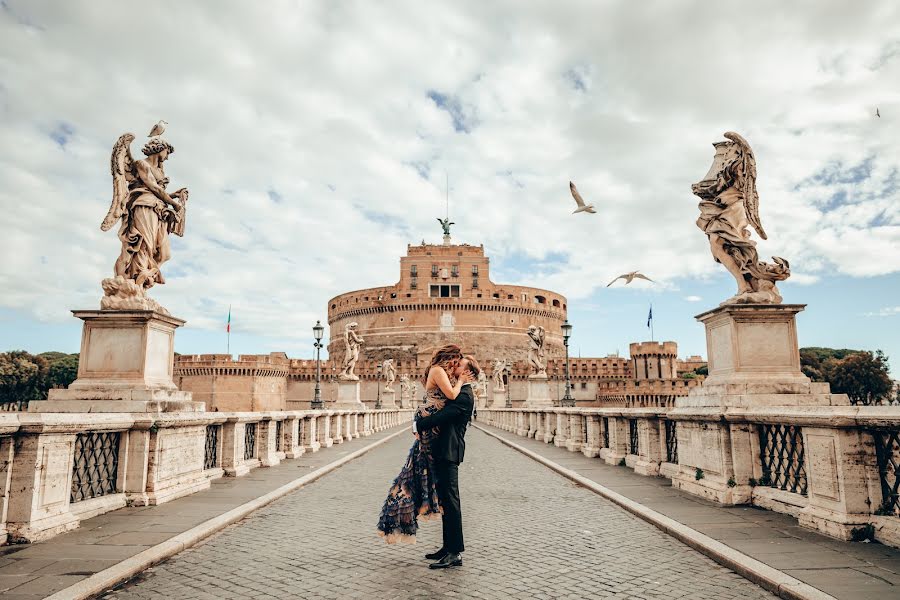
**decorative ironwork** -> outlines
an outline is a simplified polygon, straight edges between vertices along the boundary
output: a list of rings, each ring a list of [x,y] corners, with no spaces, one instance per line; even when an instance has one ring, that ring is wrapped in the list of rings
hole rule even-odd
[[[70,501],[74,503],[93,498],[116,493],[118,469],[118,459],[121,436],[121,432],[90,432],[76,435]]]
[[[218,455],[218,445],[220,425],[208,425],[206,428],[205,449],[204,470],[213,469],[219,466]]]
[[[678,460],[677,421],[665,420],[665,432],[666,458],[667,462],[677,464]]]
[[[782,425],[759,425],[760,451],[763,475],[762,484],[775,488],[807,496],[807,477],[805,469],[802,428],[791,425]]]
[[[283,421],[276,421],[275,428],[275,435],[276,439],[275,444],[275,449],[277,453],[282,450],[283,423]]]
[[[602,417],[602,430],[603,448],[610,448],[609,435],[609,417]]]
[[[581,443],[587,446],[589,441],[588,438],[587,427],[587,423],[588,417],[584,415],[580,415],[581,433]]]
[[[633,455],[639,455],[639,444],[638,423],[636,419],[629,419],[629,453]]]
[[[257,423],[246,423],[245,426],[244,453],[244,460],[250,460],[256,458],[256,443]]]
[[[18,401],[0,402],[0,412],[23,412],[28,411],[29,401],[23,400]]]
[[[900,517],[900,429],[896,430],[871,430],[875,443],[875,449],[879,472],[882,491],[882,503],[878,510],[879,514],[888,514]]]

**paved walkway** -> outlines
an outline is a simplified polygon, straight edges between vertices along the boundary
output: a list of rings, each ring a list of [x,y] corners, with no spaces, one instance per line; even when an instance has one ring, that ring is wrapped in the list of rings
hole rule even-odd
[[[875,543],[852,543],[835,540],[800,527],[793,517],[752,507],[722,507],[671,488],[669,479],[637,475],[629,468],[606,465],[603,461],[487,426],[488,431],[521,446],[637,502],[842,600],[883,600],[900,597],[900,550]]]
[[[441,572],[429,571],[421,555],[440,546],[440,522],[423,523],[417,545],[388,546],[374,533],[379,510],[390,483],[402,463],[413,438],[403,435],[275,503],[149,571],[104,598],[173,598],[529,598],[771,598],[770,594],[591,492],[580,487],[477,430],[469,430],[467,458],[460,471],[467,548],[464,568]]]
[[[36,600],[79,582],[94,574],[193,528],[201,523],[224,513],[396,432],[399,428],[392,428],[366,437],[362,437],[313,453],[307,453],[298,459],[286,461],[272,468],[257,468],[241,478],[223,478],[215,480],[209,490],[153,507],[123,508],[82,522],[80,528],[42,543],[0,547],[0,596],[14,600]]]

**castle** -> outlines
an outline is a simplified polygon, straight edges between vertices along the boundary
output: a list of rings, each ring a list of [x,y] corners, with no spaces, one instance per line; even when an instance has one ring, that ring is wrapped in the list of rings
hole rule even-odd
[[[552,398],[556,404],[565,393],[564,350],[560,327],[567,317],[567,299],[559,293],[538,288],[494,283],[490,277],[490,262],[482,246],[454,244],[447,233],[442,244],[409,245],[400,262],[399,283],[340,294],[328,301],[329,358],[321,362],[321,390],[326,405],[337,398],[336,376],[340,371],[344,353],[343,332],[353,322],[364,341],[355,373],[360,377],[362,401],[374,405],[381,393],[376,367],[387,358],[393,359],[398,379],[405,374],[418,386],[410,397],[421,398],[421,375],[436,348],[452,341],[477,357],[489,377],[493,360],[505,361],[510,367],[502,376],[509,403],[516,406],[524,399],[528,368],[526,361],[529,326],[541,327],[546,331],[545,350]],[[276,352],[266,355],[240,355],[236,360],[224,354],[184,355],[176,357],[174,377],[181,390],[192,392],[195,400],[206,402],[208,410],[237,411],[309,409],[315,384],[316,361],[291,359],[286,354]],[[675,342],[630,344],[630,357],[570,358],[571,391],[579,406],[669,405],[701,380],[681,377],[706,363],[699,356],[679,361]],[[482,406],[491,402],[490,391],[479,399]],[[397,398],[407,405],[412,398]]]

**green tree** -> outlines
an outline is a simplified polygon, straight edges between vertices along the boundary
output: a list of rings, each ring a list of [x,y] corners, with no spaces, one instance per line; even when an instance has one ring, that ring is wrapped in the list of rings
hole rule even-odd
[[[704,365],[704,366],[697,367],[694,371],[695,374],[699,375],[708,376],[708,366]]]
[[[13,351],[0,354],[0,402],[22,402],[45,397],[46,391],[44,387],[48,368],[47,360],[39,356],[34,356],[24,351]]]
[[[852,403],[866,405],[877,404],[887,399],[893,388],[893,383],[889,375],[888,360],[881,350],[877,350],[873,353],[867,351],[850,354],[835,362],[830,368],[828,378],[834,393],[846,393],[850,398]]]
[[[799,349],[801,366],[801,371],[812,380],[818,382],[831,382],[831,373],[838,361],[842,360],[848,356],[862,352],[861,350],[845,349],[837,349],[821,347],[808,347]]]
[[[47,373],[46,385],[48,389],[68,387],[76,378],[79,364],[79,358],[77,354],[71,355],[63,355],[50,363]]]

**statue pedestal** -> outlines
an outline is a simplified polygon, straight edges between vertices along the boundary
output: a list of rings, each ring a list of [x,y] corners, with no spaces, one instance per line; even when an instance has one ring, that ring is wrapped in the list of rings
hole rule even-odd
[[[502,389],[494,388],[492,391],[491,401],[488,406],[493,407],[504,407],[506,403],[506,391]]]
[[[386,409],[391,408],[397,408],[396,397],[396,390],[389,390],[381,389],[381,400],[382,408]]]
[[[337,409],[355,409],[362,410],[367,409],[365,405],[360,399],[360,382],[356,381],[338,380],[338,390],[337,399],[333,407]]]
[[[205,402],[192,402],[192,394],[178,390],[172,379],[174,360],[174,333],[185,321],[150,310],[85,310],[72,312],[84,322],[77,379],[66,389],[50,389],[48,401],[31,403],[30,412],[143,412],[200,412],[205,410]]]
[[[527,382],[527,394],[524,406],[528,408],[545,407],[552,407],[553,405],[550,394],[549,378],[545,375],[530,375]]]
[[[678,453],[678,472],[671,477],[673,487],[725,505],[745,504],[760,493],[749,486],[750,478],[760,478],[759,426],[751,423],[725,420],[726,414],[740,414],[749,409],[763,409],[770,415],[786,409],[781,422],[788,422],[788,414],[800,407],[809,412],[820,410],[824,416],[829,413],[828,406],[849,406],[849,398],[843,394],[831,394],[829,384],[811,382],[800,370],[795,318],[805,305],[738,304],[722,306],[695,317],[705,325],[709,363],[709,377],[685,397],[675,398],[675,409],[667,415],[677,421]]]
[[[801,372],[795,318],[806,305],[739,304],[722,306],[695,317],[705,325],[709,366],[709,376],[687,396],[676,400],[676,407],[741,407],[832,405],[846,405],[850,402],[844,395],[830,395],[828,384],[812,382]]]

